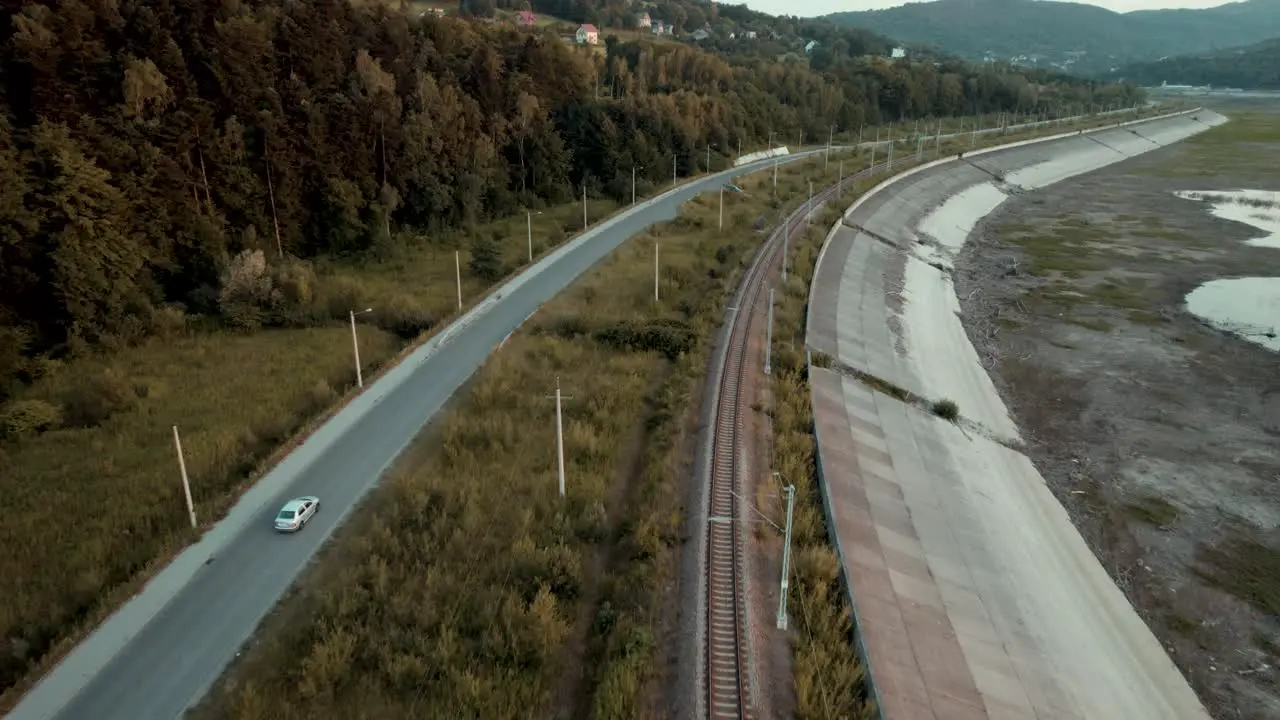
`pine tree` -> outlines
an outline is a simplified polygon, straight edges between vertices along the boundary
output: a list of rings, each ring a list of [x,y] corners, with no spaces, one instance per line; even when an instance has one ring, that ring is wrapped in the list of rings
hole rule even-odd
[[[503,276],[505,270],[498,241],[494,236],[488,233],[479,233],[474,236],[471,245],[469,267],[470,272],[475,276],[488,282],[496,281]]]

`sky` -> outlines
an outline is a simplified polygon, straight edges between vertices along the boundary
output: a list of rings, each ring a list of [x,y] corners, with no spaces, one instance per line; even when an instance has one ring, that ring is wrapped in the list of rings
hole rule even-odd
[[[755,10],[775,15],[784,14],[808,17],[836,12],[879,9],[897,6],[904,4],[903,0],[747,0],[745,4]],[[1120,12],[1168,8],[1206,8],[1227,4],[1226,0],[1071,0],[1094,5]]]

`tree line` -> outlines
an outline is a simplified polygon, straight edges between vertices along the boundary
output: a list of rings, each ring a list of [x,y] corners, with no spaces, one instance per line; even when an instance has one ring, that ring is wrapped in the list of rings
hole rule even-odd
[[[753,50],[725,46],[714,53],[690,45],[611,37],[603,53],[567,45],[556,34],[369,3],[280,0],[51,0],[4,5],[0,31],[0,330],[0,400],[28,370],[31,356],[145,339],[159,316],[217,315],[220,279],[241,250],[259,250],[271,258],[358,255],[405,231],[439,237],[441,231],[588,193],[628,198],[633,166],[644,179],[669,179],[673,156],[682,176],[699,167],[708,144],[720,155],[762,146],[769,136],[816,138],[886,120],[1004,110],[1030,112],[1109,97],[1135,100],[1139,91],[1124,85],[1096,86],[1065,78],[949,62],[886,62],[864,57],[885,45],[866,33],[832,29],[812,59],[774,52],[789,41],[772,39]]]

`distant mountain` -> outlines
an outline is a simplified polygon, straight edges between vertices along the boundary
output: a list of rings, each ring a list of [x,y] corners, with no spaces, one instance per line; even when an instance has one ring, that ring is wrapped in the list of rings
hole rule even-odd
[[[1280,37],[1250,46],[1223,50],[1209,53],[1168,58],[1158,61],[1128,65],[1113,73],[1113,77],[1142,85],[1152,86],[1167,82],[1171,85],[1209,85],[1220,88],[1240,88],[1248,90],[1280,90]]]
[[[1246,0],[1204,10],[1159,10],[1118,13],[1088,4],[1040,0],[939,0],[910,4],[885,10],[837,13],[825,17],[836,23],[867,29],[912,45],[929,45],[971,60],[1013,60],[1027,65],[1056,67],[1077,74],[1100,75],[1123,65],[1212,51],[1217,48],[1247,45],[1280,36],[1280,3],[1275,0]]]

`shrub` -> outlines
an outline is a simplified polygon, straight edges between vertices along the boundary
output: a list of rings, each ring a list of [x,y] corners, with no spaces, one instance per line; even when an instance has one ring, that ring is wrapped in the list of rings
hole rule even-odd
[[[380,307],[373,315],[376,325],[382,329],[392,333],[404,340],[409,341],[430,330],[438,322],[438,318],[424,307],[416,298],[405,294],[398,294],[391,297],[384,307]]]
[[[501,249],[496,239],[490,233],[480,233],[474,236],[471,246],[468,268],[473,275],[487,282],[495,282],[505,274],[505,269],[501,254]]]
[[[321,286],[320,294],[323,299],[321,303],[328,316],[334,319],[346,320],[350,311],[357,309],[362,309],[363,301],[366,296],[366,291],[359,281],[344,275],[336,275],[325,279]]]
[[[949,421],[955,421],[959,415],[958,407],[956,403],[947,399],[935,401],[932,405],[932,410],[935,415]]]
[[[150,331],[152,335],[164,339],[169,339],[183,334],[187,328],[187,317],[183,309],[179,306],[167,305],[152,310],[150,318]]]
[[[122,373],[113,368],[107,368],[98,375],[87,380],[84,385],[71,390],[64,396],[65,421],[68,426],[86,428],[98,426],[116,413],[130,409],[136,402],[138,398],[137,390]]]
[[[670,359],[674,359],[691,349],[697,340],[696,333],[686,322],[675,320],[655,320],[647,323],[620,321],[597,331],[595,335],[598,341],[610,347],[635,352],[658,352]]]
[[[15,400],[0,409],[0,438],[15,440],[32,433],[37,433],[56,428],[62,422],[62,411],[60,407],[46,401],[37,399]]]

